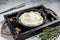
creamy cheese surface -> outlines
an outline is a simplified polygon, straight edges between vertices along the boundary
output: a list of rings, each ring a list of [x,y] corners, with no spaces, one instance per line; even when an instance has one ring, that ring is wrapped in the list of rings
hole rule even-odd
[[[32,27],[37,26],[43,23],[43,16],[42,18],[41,13],[37,12],[30,11],[32,12],[27,12],[22,14],[19,18],[19,22],[28,27],[31,27],[34,26]]]

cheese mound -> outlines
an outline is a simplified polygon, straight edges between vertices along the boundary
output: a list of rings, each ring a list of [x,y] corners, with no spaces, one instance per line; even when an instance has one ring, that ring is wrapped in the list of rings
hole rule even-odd
[[[19,22],[28,27],[32,27],[37,26],[43,23],[43,16],[42,18],[41,13],[37,12],[36,12],[30,11],[32,12],[27,12],[22,14],[19,18]]]

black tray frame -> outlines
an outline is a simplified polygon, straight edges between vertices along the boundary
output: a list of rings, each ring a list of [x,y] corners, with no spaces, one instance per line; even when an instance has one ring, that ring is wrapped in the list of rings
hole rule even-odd
[[[11,24],[8,20],[8,16],[10,15],[13,15],[17,13],[15,12],[11,14],[4,15],[5,21],[6,21],[9,28],[13,36],[14,40],[25,40],[25,39],[35,35],[39,33],[40,33],[41,29],[45,28],[46,27],[52,26],[56,26],[60,24],[60,19],[59,18],[55,16],[56,20],[47,24],[45,24],[39,27],[33,29],[25,32],[19,35],[20,36],[13,35],[15,31],[14,28],[12,29],[13,26]],[[40,7],[42,5],[37,5],[39,6],[34,6],[34,7],[23,10],[17,12],[19,12],[24,11],[29,9],[36,8]],[[44,8],[45,10],[45,7]],[[11,17],[12,17],[13,16],[11,16]]]

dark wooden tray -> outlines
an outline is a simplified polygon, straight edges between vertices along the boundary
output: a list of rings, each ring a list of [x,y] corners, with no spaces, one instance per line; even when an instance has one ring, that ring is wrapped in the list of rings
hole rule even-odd
[[[47,8],[42,5],[37,5],[39,6],[36,6],[23,10],[15,12],[10,14],[4,15],[5,21],[6,21],[11,33],[12,33],[12,35],[14,39],[15,40],[25,40],[25,39],[35,35],[41,32],[41,29],[43,29],[50,26],[56,26],[60,24],[60,20],[58,16],[57,16],[55,12],[54,12],[50,9]],[[18,23],[14,21],[12,24],[9,20],[9,18],[13,18],[16,17],[19,12],[26,12],[26,11],[31,9],[35,9],[40,10],[46,15],[46,19],[44,24],[34,28],[30,28],[22,26]],[[23,30],[22,31],[19,35],[17,35],[15,30],[13,29],[17,26],[19,27]],[[55,20],[50,19],[53,18]]]

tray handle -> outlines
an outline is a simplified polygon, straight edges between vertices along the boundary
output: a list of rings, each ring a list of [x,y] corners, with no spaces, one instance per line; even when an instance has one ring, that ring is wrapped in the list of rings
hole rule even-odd
[[[11,33],[10,32],[6,32],[3,30],[7,27],[4,25],[7,25],[7,22],[4,22],[1,29],[1,33],[5,35],[11,35]]]

